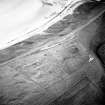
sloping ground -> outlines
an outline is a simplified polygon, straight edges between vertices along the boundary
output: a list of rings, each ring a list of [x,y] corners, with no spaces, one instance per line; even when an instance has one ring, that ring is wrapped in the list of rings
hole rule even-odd
[[[5,0],[1,0],[0,3],[0,8],[1,6],[0,13],[0,45],[0,49],[4,49],[8,47],[24,40],[33,36],[37,33],[39,33],[39,34],[48,27],[55,22],[61,19],[62,17],[62,12],[64,17],[64,12],[69,6],[73,4],[73,2],[71,3],[72,0],[56,0],[56,1],[51,0],[45,1],[47,0],[24,0],[9,0],[11,1]],[[76,1],[80,1],[82,0],[78,0]],[[57,18],[58,16],[58,19],[54,19]],[[75,4],[75,1],[74,2]]]
[[[6,49],[0,51],[0,89],[0,105],[95,105],[99,105],[96,100],[100,96],[102,96],[102,92],[99,83],[104,74],[104,71],[99,61],[90,46],[91,41],[96,35],[96,33],[100,26],[102,16],[104,16],[105,4],[97,5],[93,3],[94,5],[89,6],[87,3],[77,9],[76,14],[78,10],[78,14],[69,15],[54,25],[48,28],[45,32],[43,36],[40,35],[36,37],[32,37],[28,39],[16,44]],[[62,21],[67,25],[62,25]],[[85,10],[85,5],[87,7]]]

